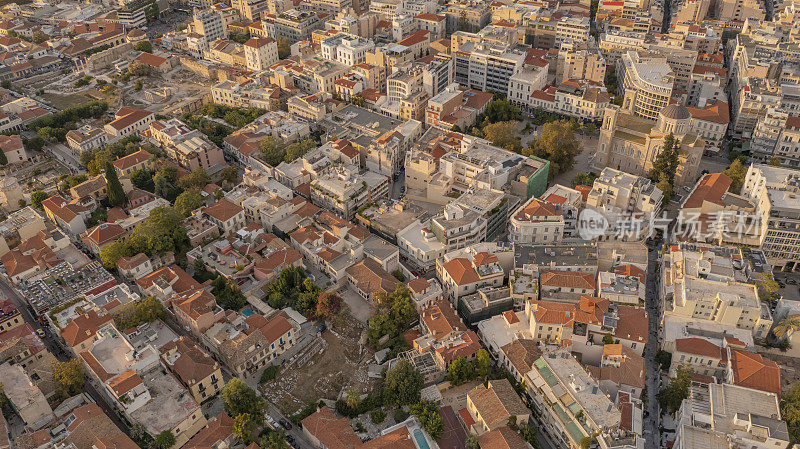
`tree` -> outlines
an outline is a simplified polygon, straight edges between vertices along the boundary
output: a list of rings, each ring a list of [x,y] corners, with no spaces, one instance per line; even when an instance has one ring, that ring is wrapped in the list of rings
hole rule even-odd
[[[36,190],[30,194],[30,202],[33,207],[37,209],[42,210],[43,208],[41,202],[46,199],[50,196],[45,192],[41,190]]]
[[[788,391],[781,396],[780,407],[781,417],[787,424],[789,432],[790,441],[795,443],[800,441],[800,382],[795,382]]]
[[[260,146],[263,160],[268,164],[272,166],[277,166],[284,159],[286,152],[284,142],[274,136],[269,136],[261,141]]]
[[[141,80],[136,80],[134,87],[136,91],[139,91],[143,89],[143,84]]]
[[[260,449],[290,449],[285,437],[285,433],[282,429],[278,429],[278,430],[270,432],[266,435],[262,435],[258,442]]]
[[[496,146],[503,148],[509,151],[519,152],[521,149],[521,141],[517,133],[519,122],[515,121],[505,121],[488,124],[488,125],[483,127],[484,137],[492,142]]]
[[[662,350],[658,350],[655,359],[657,363],[659,363],[661,370],[665,371],[669,369],[670,365],[671,365],[672,353]]]
[[[550,178],[567,171],[573,167],[575,158],[580,151],[578,143],[573,131],[569,122],[564,120],[544,124],[540,136],[535,139],[533,148],[524,150],[522,154],[527,156],[532,155],[546,159],[551,161]]]
[[[774,156],[770,158],[769,164],[772,166],[780,166],[781,164],[781,162],[779,158],[775,156]]]
[[[118,260],[123,257],[129,257],[133,255],[130,246],[123,239],[114,241],[113,243],[107,245],[101,249],[100,259],[103,267],[109,270],[115,269]]]
[[[152,193],[155,189],[152,173],[145,169],[140,169],[131,173],[130,178],[131,182],[135,187]]]
[[[742,163],[741,159],[735,159],[730,165],[723,173],[727,176],[731,178],[732,182],[729,188],[729,191],[734,192],[738,192],[742,188],[747,172],[747,167]]]
[[[316,318],[321,319],[328,318],[336,314],[340,308],[342,302],[342,298],[332,292],[324,292],[318,295],[316,303]]]
[[[37,44],[45,43],[48,39],[49,41],[50,36],[40,30],[37,30],[33,35],[33,42]]]
[[[247,444],[252,441],[252,435],[256,429],[257,423],[256,421],[250,413],[242,413],[234,417],[234,432],[239,440],[243,443]]]
[[[220,172],[220,176],[222,180],[230,183],[235,184],[238,178],[238,169],[232,166],[228,166]]]
[[[0,153],[0,166],[4,166],[7,165],[8,161],[7,157],[4,152],[0,151],[1,155]]]
[[[594,182],[597,177],[595,173],[588,173],[582,172],[576,174],[572,181],[572,186],[573,188],[579,185],[592,186]]]
[[[470,433],[467,437],[465,441],[466,449],[480,449],[480,446],[477,435]]]
[[[597,129],[595,124],[590,122],[586,125],[585,130],[587,133],[591,134],[595,132],[596,132]]]
[[[649,173],[649,178],[655,182],[661,181],[661,174],[664,174],[670,186],[674,185],[674,179],[677,167],[677,160],[679,147],[679,143],[675,140],[674,135],[671,133],[665,137],[662,149],[657,156]]]
[[[468,19],[466,15],[466,11],[462,11],[459,18],[458,25],[458,30],[461,31],[471,31],[471,27]]]
[[[145,323],[151,323],[160,320],[166,319],[168,315],[161,302],[153,296],[142,299],[136,302],[126,304],[116,312],[113,316],[115,324],[118,329],[127,329],[135,327]]]
[[[778,283],[775,281],[770,272],[762,272],[758,273],[755,273],[753,277],[757,288],[759,299],[765,302],[772,303],[778,300],[780,296],[778,293],[779,287]]]
[[[522,114],[518,108],[507,100],[502,99],[491,100],[487,107],[485,114],[490,123],[494,123],[506,121],[516,121],[522,118]]]
[[[176,210],[180,212],[184,217],[188,217],[196,209],[203,205],[203,199],[199,190],[192,188],[194,189],[187,190],[182,193],[176,198],[174,206]]]
[[[121,206],[125,204],[126,200],[126,196],[115,169],[111,162],[107,162],[105,176],[107,183],[107,194],[109,202],[114,206]]]
[[[602,340],[604,345],[609,345],[614,343],[614,339],[612,334],[608,333],[607,333],[603,336]]]
[[[278,53],[279,59],[284,59],[291,55],[291,50],[289,42],[287,38],[283,37],[278,37],[277,42]]]
[[[662,408],[667,408],[670,413],[674,413],[680,406],[683,400],[687,398],[689,394],[689,388],[691,381],[692,369],[681,365],[677,370],[676,377],[670,380],[669,384],[658,393],[657,398]]]
[[[148,53],[152,53],[152,44],[147,40],[143,40],[139,42],[134,46],[134,50]]]
[[[491,361],[490,357],[488,353],[485,349],[480,349],[477,353],[474,362],[474,368],[478,377],[485,378],[489,376],[491,368]]]
[[[429,435],[435,439],[440,437],[444,428],[443,420],[438,407],[433,401],[423,401],[411,406],[411,412],[419,421],[422,426]]]
[[[394,367],[387,371],[384,388],[384,403],[391,405],[409,405],[419,402],[420,392],[424,384],[424,380],[421,374],[407,361],[403,359],[398,361]]]
[[[23,208],[27,206],[27,201],[24,199],[20,199],[19,198],[18,203],[19,208]]]
[[[210,177],[202,167],[198,167],[188,174],[182,177],[178,181],[178,186],[185,190],[194,189],[201,189],[210,183]]]
[[[218,276],[212,283],[212,292],[215,297],[218,304],[225,309],[236,310],[240,309],[246,305],[247,301],[239,286],[234,281],[223,276]]]
[[[349,388],[346,393],[346,403],[349,408],[354,409],[358,408],[361,401],[361,395],[358,390],[354,388]]]
[[[458,385],[473,379],[475,379],[473,365],[464,357],[458,357],[450,363],[448,370],[448,374],[447,378],[450,383],[454,385]]]
[[[66,362],[54,362],[52,367],[53,371],[53,380],[57,390],[63,399],[79,394],[82,390],[85,379],[82,362],[78,359],[73,359]]]
[[[370,417],[373,424],[379,424],[385,421],[386,415],[386,414],[382,409],[378,409],[371,412]]]
[[[166,430],[156,435],[154,442],[155,446],[159,449],[169,449],[174,445],[176,441],[175,437],[170,430]]]
[[[286,147],[286,153],[284,159],[285,163],[289,163],[302,156],[312,149],[316,148],[316,141],[311,138],[300,141],[294,142]]]
[[[662,202],[662,206],[666,206],[672,197],[673,193],[673,184],[669,181],[667,173],[660,173],[658,182],[656,184],[657,188],[662,191],[663,195]]]
[[[221,391],[223,402],[225,412],[232,416],[236,416],[247,413],[260,414],[263,404],[254,391],[245,382],[238,378],[232,378]]]

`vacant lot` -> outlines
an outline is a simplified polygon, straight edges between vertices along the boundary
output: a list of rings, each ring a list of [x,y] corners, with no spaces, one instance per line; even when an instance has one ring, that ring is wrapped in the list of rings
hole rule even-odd
[[[106,101],[112,110],[117,101],[119,89],[115,87],[106,91],[100,91],[97,89],[91,89],[78,93],[66,95],[62,95],[50,93],[45,93],[41,96],[51,105],[60,110],[75,106],[81,105],[91,101]]]
[[[359,344],[365,326],[345,311],[333,320],[330,328],[321,335],[327,346],[313,343],[308,346],[313,354],[304,363],[298,362],[304,358],[301,350],[294,363],[288,362],[283,366],[276,379],[260,386],[265,398],[272,402],[286,415],[294,414],[308,403],[322,399],[336,400],[342,391],[353,387],[366,392],[374,385],[375,380],[367,377],[367,366],[373,359],[373,352],[365,345]]]

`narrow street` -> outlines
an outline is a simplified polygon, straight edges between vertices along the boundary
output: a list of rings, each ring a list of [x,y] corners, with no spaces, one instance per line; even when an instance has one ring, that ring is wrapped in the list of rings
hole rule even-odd
[[[660,370],[655,358],[659,348],[660,314],[660,308],[658,291],[659,273],[658,249],[651,249],[648,254],[648,270],[646,297],[646,306],[649,322],[649,332],[648,341],[645,347],[645,375],[647,398],[647,404],[645,410],[646,416],[643,421],[643,431],[645,439],[645,448],[650,449],[656,449],[660,447],[660,434],[658,430],[659,412],[657,396],[660,386]]]
[[[296,443],[294,447],[304,448],[302,449],[315,447],[306,437],[304,433],[300,427],[292,425],[291,429],[285,431],[286,435],[293,437]],[[271,402],[267,401],[267,412],[271,418],[272,418],[276,421],[285,420],[290,423],[290,420],[279,411]]]
[[[28,303],[21,298],[13,288],[8,285],[4,278],[0,282],[0,292],[2,292],[3,296],[11,300],[19,310],[26,323],[30,324],[35,329],[43,329],[45,336],[42,340],[49,351],[60,361],[69,361],[72,357],[68,351],[63,347],[60,339],[52,334],[49,328],[42,326],[36,317]],[[118,414],[116,410],[107,400],[105,396],[99,392],[94,384],[87,380],[84,385],[85,392],[112,420],[120,429],[129,434],[130,427],[128,423]]]

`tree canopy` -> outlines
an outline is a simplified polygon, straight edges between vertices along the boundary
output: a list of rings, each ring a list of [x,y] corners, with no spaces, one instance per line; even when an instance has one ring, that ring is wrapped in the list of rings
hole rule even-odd
[[[79,394],[82,391],[85,379],[83,364],[80,359],[74,359],[64,362],[55,361],[52,366],[53,372],[53,380],[56,386],[56,389],[63,399]]]
[[[411,412],[419,421],[422,426],[429,435],[435,439],[440,437],[444,429],[444,425],[442,417],[438,407],[435,402],[429,401],[423,401],[411,406]]]
[[[522,154],[528,156],[536,156],[550,161],[551,165],[549,174],[550,180],[557,175],[569,170],[574,166],[575,158],[580,152],[579,145],[574,133],[573,125],[568,121],[562,120],[544,124],[540,135],[535,139],[531,148],[523,149]]]
[[[117,207],[124,205],[126,201],[126,196],[123,188],[119,180],[116,170],[109,160],[106,164],[106,171],[105,176],[107,183],[107,195],[110,204]]]
[[[676,377],[671,379],[668,385],[661,390],[657,396],[660,405],[668,409],[673,414],[680,406],[683,400],[687,398],[689,394],[689,388],[691,383],[692,369],[681,365],[677,370]]]
[[[420,399],[420,392],[423,386],[424,382],[423,376],[405,359],[400,359],[393,368],[387,371],[385,381],[383,393],[385,403],[393,405],[409,405],[418,403]]]

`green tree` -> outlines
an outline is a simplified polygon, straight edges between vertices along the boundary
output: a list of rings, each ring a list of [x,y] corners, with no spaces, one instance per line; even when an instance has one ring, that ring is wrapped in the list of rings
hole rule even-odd
[[[509,151],[517,152],[521,152],[521,140],[517,132],[519,122],[515,121],[504,121],[492,123],[483,127],[484,138],[491,141],[494,145],[505,149]]]
[[[775,156],[774,156],[770,158],[769,164],[772,166],[780,166],[781,164],[781,162],[779,158]]]
[[[134,50],[143,52],[152,53],[152,45],[149,40],[142,40],[135,44],[134,49]]]
[[[215,297],[218,304],[225,309],[238,310],[245,306],[247,302],[246,298],[242,292],[240,287],[234,281],[223,276],[218,276],[212,283],[212,292]]]
[[[489,376],[491,369],[491,361],[490,357],[488,353],[485,349],[480,349],[476,354],[474,362],[474,369],[476,373],[477,377],[486,378]]]
[[[448,381],[454,385],[458,385],[473,379],[475,379],[473,365],[464,357],[458,357],[449,364],[448,371]]]
[[[399,360],[393,368],[387,371],[385,380],[384,391],[384,403],[392,405],[409,405],[419,402],[420,392],[424,384],[424,380],[421,374],[406,360]]]
[[[580,152],[579,145],[569,122],[563,120],[544,124],[540,136],[535,139],[534,144],[532,148],[523,150],[522,154],[527,156],[532,155],[546,159],[551,162],[550,179],[557,175],[567,171],[573,167],[575,158]]]
[[[175,252],[188,242],[186,230],[182,225],[184,218],[182,214],[172,207],[162,207],[152,209],[150,216],[134,228],[125,240],[134,254],[141,252],[151,255],[156,254],[163,254],[167,252]]]
[[[673,195],[673,185],[669,180],[667,174],[663,172],[659,174],[659,179],[655,186],[663,192],[662,206],[665,206],[669,202]]]
[[[221,395],[223,402],[225,412],[234,417],[241,414],[252,413],[257,415],[260,414],[263,407],[261,400],[256,394],[245,382],[238,378],[232,378],[221,391]]]
[[[210,183],[210,177],[202,167],[198,167],[188,174],[182,177],[178,181],[178,186],[185,190],[193,189],[201,189]]]
[[[37,30],[33,35],[33,39],[34,43],[39,44],[43,43],[49,40],[50,36],[40,30]]]
[[[667,180],[671,186],[674,185],[674,179],[677,167],[677,161],[679,145],[676,141],[672,133],[665,137],[662,149],[657,156],[650,171],[649,176],[654,182],[658,182],[661,178],[661,174],[665,175]]]
[[[765,302],[772,303],[776,301],[780,298],[779,292],[779,286],[772,276],[770,272],[761,272],[759,273],[755,273],[753,277],[758,293],[759,299]]]
[[[139,91],[143,89],[143,82],[140,80],[136,80],[134,87],[135,91]]]
[[[133,255],[130,246],[122,239],[114,241],[113,243],[107,245],[101,249],[100,259],[103,267],[109,270],[115,269],[118,260],[123,257],[130,257]]]
[[[304,140],[291,143],[290,145],[286,147],[286,153],[284,159],[285,163],[289,163],[302,156],[312,149],[316,148],[316,140],[308,138]]]
[[[593,186],[593,184],[597,176],[595,173],[588,173],[582,172],[576,174],[572,181],[572,186],[573,188],[579,185]]]
[[[370,417],[373,424],[379,424],[385,421],[386,415],[386,414],[382,409],[378,409],[371,412]]]
[[[238,169],[232,166],[228,166],[220,172],[220,176],[222,180],[232,184],[236,183],[238,179]]]
[[[174,205],[175,209],[181,213],[184,217],[188,217],[196,209],[203,205],[203,199],[198,189],[192,188],[194,189],[187,190],[180,194],[176,199]]]
[[[727,176],[731,178],[732,182],[729,188],[729,191],[734,192],[740,191],[744,183],[745,178],[747,173],[747,166],[742,163],[741,159],[735,159],[730,165],[723,173]]]
[[[175,445],[176,440],[175,437],[170,430],[165,430],[157,435],[154,440],[155,446],[159,449],[168,449]]]
[[[470,433],[467,437],[465,442],[466,448],[467,449],[480,449],[480,446],[477,435]]]
[[[282,429],[278,429],[261,436],[258,442],[260,449],[290,449],[285,437],[285,433]]]
[[[135,187],[152,193],[156,189],[153,181],[153,176],[151,172],[145,169],[139,169],[131,173],[130,178],[131,182]]]
[[[607,333],[603,336],[602,340],[604,345],[610,345],[614,343],[614,339],[612,334],[608,333]]]
[[[121,206],[125,204],[126,200],[126,196],[115,169],[111,162],[107,162],[105,176],[107,183],[107,194],[109,203],[115,206]]]
[[[680,406],[683,400],[687,398],[689,394],[689,388],[691,383],[692,369],[681,365],[677,370],[676,377],[670,380],[669,384],[658,393],[657,398],[662,408],[668,409],[670,413],[674,413]]]
[[[258,423],[250,413],[241,413],[234,418],[234,432],[239,440],[246,445],[252,441],[252,436],[256,429]]]
[[[30,194],[30,202],[33,207],[37,209],[42,210],[43,208],[41,203],[50,196],[45,192],[41,190],[36,190]]]
[[[422,426],[429,435],[435,439],[440,437],[444,428],[443,420],[438,407],[433,401],[423,401],[411,406],[411,412],[419,421]]]
[[[277,42],[278,53],[279,59],[285,59],[291,55],[291,50],[289,42],[287,38],[283,37],[278,37]]]
[[[82,362],[78,359],[73,359],[66,362],[55,361],[52,366],[53,374],[53,381],[60,396],[64,399],[79,394],[82,390],[85,379]]]
[[[276,166],[282,162],[286,154],[286,149],[283,141],[273,136],[269,136],[261,141],[260,146],[263,159],[266,163],[272,166]]]
[[[467,17],[465,11],[462,11],[459,17],[458,26],[458,30],[460,31],[464,31],[468,32],[471,31],[471,26]]]
[[[781,417],[787,424],[789,432],[790,442],[795,443],[800,442],[800,382],[795,382],[788,391],[783,394],[780,400],[780,407]]]
[[[354,388],[349,388],[346,393],[346,403],[349,408],[353,409],[357,409],[361,401],[361,394],[358,390]]]
[[[504,122],[509,121],[516,121],[521,119],[522,115],[519,109],[507,100],[502,99],[491,100],[487,107],[485,114],[490,123]]]
[[[122,330],[132,328],[140,325],[144,323],[151,323],[160,320],[165,320],[168,315],[162,303],[154,296],[150,296],[135,302],[126,304],[113,314],[114,321],[117,328]]]

